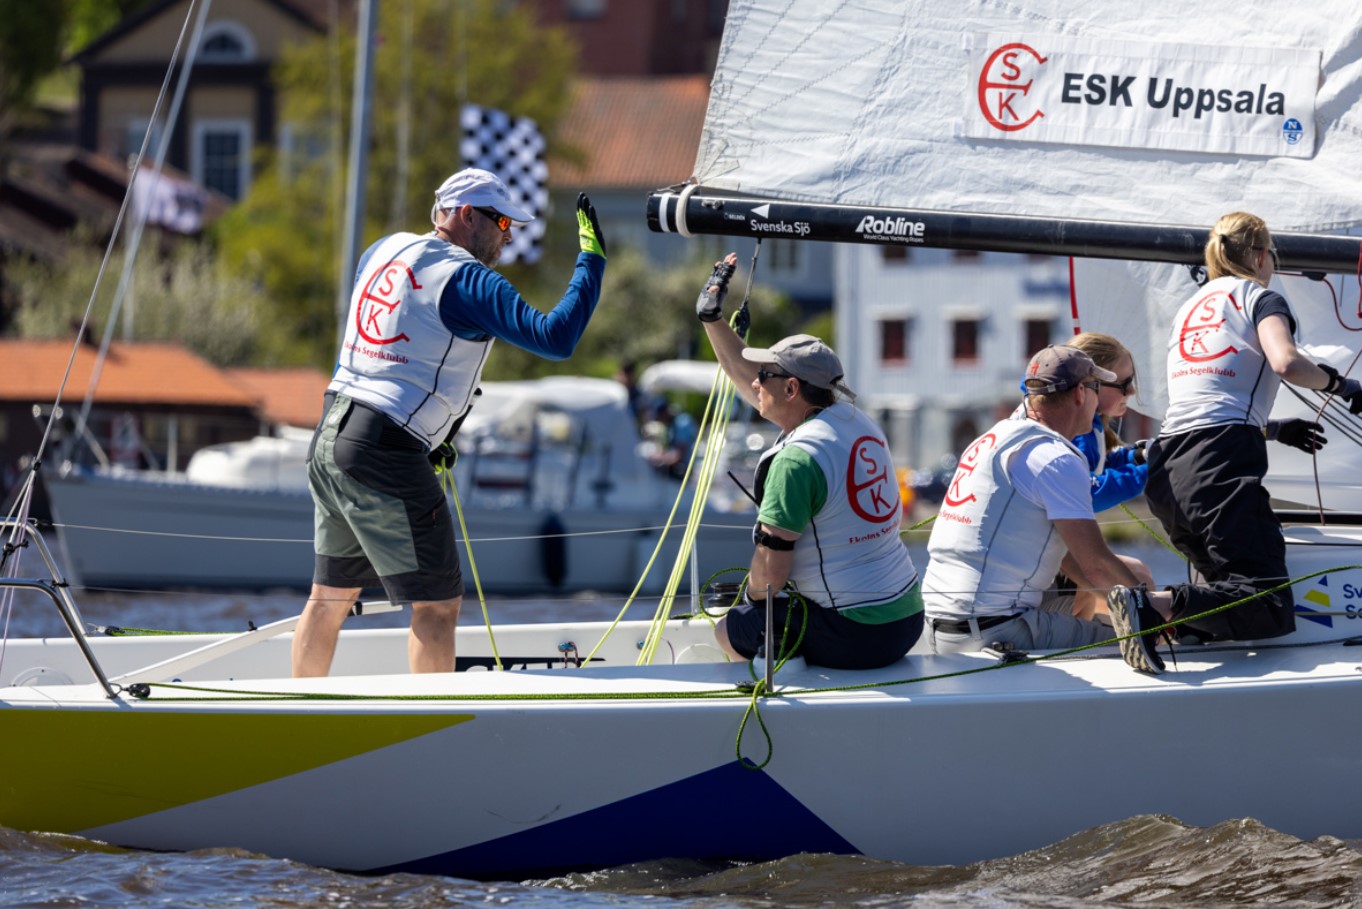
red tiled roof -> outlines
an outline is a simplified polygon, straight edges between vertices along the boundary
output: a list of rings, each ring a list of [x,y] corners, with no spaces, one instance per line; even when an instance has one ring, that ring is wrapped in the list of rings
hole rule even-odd
[[[654,188],[684,181],[692,175],[709,96],[708,76],[661,77],[585,78],[578,81],[570,111],[563,121],[558,138],[583,153],[583,163],[550,162],[550,183],[561,186],[592,186],[608,188]]]
[[[234,368],[226,371],[229,377],[248,390],[262,402],[262,418],[271,423],[307,428],[315,427],[320,421],[324,392],[331,379],[328,374],[311,367],[270,369],[254,368]]]
[[[126,404],[205,407],[211,406],[253,409],[260,403],[256,396],[212,365],[179,345],[164,343],[111,343],[94,400],[103,405]],[[0,400],[49,403],[55,400],[70,356],[73,340],[0,340],[0,361],[4,371],[0,381]],[[68,405],[83,400],[98,353],[97,346],[83,344],[79,346],[62,399]]]

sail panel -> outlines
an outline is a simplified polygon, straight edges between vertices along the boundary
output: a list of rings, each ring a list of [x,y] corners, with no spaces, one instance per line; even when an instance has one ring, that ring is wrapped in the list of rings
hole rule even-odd
[[[1332,231],[1362,223],[1362,84],[1362,68],[1356,65],[1362,38],[1362,5],[1343,0],[1248,11],[1242,3],[1217,0],[1191,5],[1170,0],[1134,3],[1093,0],[1077,12],[1073,2],[1038,0],[1004,4],[982,0],[913,0],[909,3],[855,0],[834,4],[805,0],[735,0],[731,5],[694,175],[701,187],[779,200],[1155,224],[1206,225],[1230,209],[1261,213],[1278,231]],[[1000,141],[966,137],[965,116],[981,94],[980,41],[995,41],[1010,33],[1034,43],[1046,37],[1115,48],[1131,41],[1183,51],[1194,43],[1221,54],[1242,46],[1250,59],[1319,59],[1318,89],[1313,101],[1314,154],[1304,156],[1194,151],[1026,141],[1021,130]],[[1260,85],[1208,86],[1269,97],[1275,67],[1264,64]],[[1099,56],[1092,67],[1099,75],[1120,76],[1120,59],[1104,69]],[[1279,115],[1212,111],[1202,119]],[[1149,94],[1130,88],[1132,111]]]

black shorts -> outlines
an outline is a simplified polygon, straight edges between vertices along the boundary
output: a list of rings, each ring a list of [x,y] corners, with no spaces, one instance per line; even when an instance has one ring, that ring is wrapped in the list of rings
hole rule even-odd
[[[344,396],[338,396],[319,425],[308,464],[309,485],[314,501],[314,583],[339,588],[369,587],[381,584],[393,602],[450,600],[464,592],[450,508],[422,444],[388,417]]]
[[[777,598],[774,602],[774,627],[777,638],[793,643],[798,639],[805,613],[808,617],[802,641],[794,653],[787,654],[783,648],[777,651],[778,656],[801,656],[810,664],[846,669],[871,669],[888,665],[903,657],[918,639],[923,629],[924,613],[920,611],[901,619],[881,624],[867,624],[847,618],[836,611],[808,601]],[[728,610],[725,624],[730,645],[748,660],[756,655],[765,638],[765,607],[742,602]],[[788,635],[783,634],[789,620]]]

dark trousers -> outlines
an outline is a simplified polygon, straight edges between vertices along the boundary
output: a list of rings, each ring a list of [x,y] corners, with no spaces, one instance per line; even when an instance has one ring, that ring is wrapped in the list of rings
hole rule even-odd
[[[1154,515],[1160,520],[1171,541],[1207,582],[1203,585],[1184,584],[1172,588],[1174,620],[1212,609],[1280,584],[1288,579],[1283,534],[1262,483],[1267,467],[1266,442],[1260,430],[1247,424],[1211,427],[1157,440],[1150,450],[1146,498]],[[1295,630],[1293,591],[1288,587],[1183,626],[1210,640],[1246,640],[1276,637]]]

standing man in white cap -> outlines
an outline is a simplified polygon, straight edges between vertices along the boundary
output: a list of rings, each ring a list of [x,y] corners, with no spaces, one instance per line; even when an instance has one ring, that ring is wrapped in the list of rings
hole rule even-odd
[[[733,607],[715,628],[718,642],[731,657],[751,660],[765,645],[765,590],[771,586],[778,655],[802,655],[808,663],[836,668],[863,669],[882,667],[900,659],[920,637],[923,618],[917,571],[899,535],[902,510],[897,479],[885,437],[877,425],[851,403],[856,395],[843,383],[844,371],[836,354],[819,339],[804,334],[787,337],[766,350],[749,347],[721,316],[724,296],[736,263],[735,253],[717,264],[697,303],[697,312],[722,368],[744,398],[783,432],[761,458],[756,472],[755,494],[759,504],[746,601]]]
[[[307,469],[315,506],[314,581],[291,647],[294,676],[327,675],[343,620],[364,587],[381,583],[392,602],[411,602],[412,616],[408,653],[412,672],[454,671],[454,634],[464,589],[450,511],[434,470],[446,468],[454,433],[471,407],[492,343],[498,338],[548,359],[561,360],[572,354],[598,302],[605,266],[605,245],[593,206],[583,194],[578,196],[577,215],[581,248],[566,294],[547,315],[531,307],[494,268],[512,237],[512,225],[534,217],[513,203],[503,181],[488,171],[468,168],[452,175],[436,190],[429,234],[399,233],[378,240],[361,258],[335,374],[327,390],[328,405],[314,439]]]
[[[1115,382],[1116,374],[1097,366],[1085,352],[1058,344],[1036,352],[1025,371],[1025,419],[1002,419],[965,449],[928,539],[929,562],[923,585],[929,639],[935,652],[977,651],[997,641],[1024,650],[1080,647],[1163,623],[1169,594],[1146,595],[1130,568],[1108,548],[1094,516],[1088,461],[1070,439],[1091,428],[1101,384]],[[1060,570],[1081,588],[1112,590],[1108,601],[1116,631],[1100,622],[1079,618],[1056,599],[1073,594],[1050,589]],[[1131,666],[1153,674],[1164,667],[1148,635],[1122,641],[1122,653]]]

